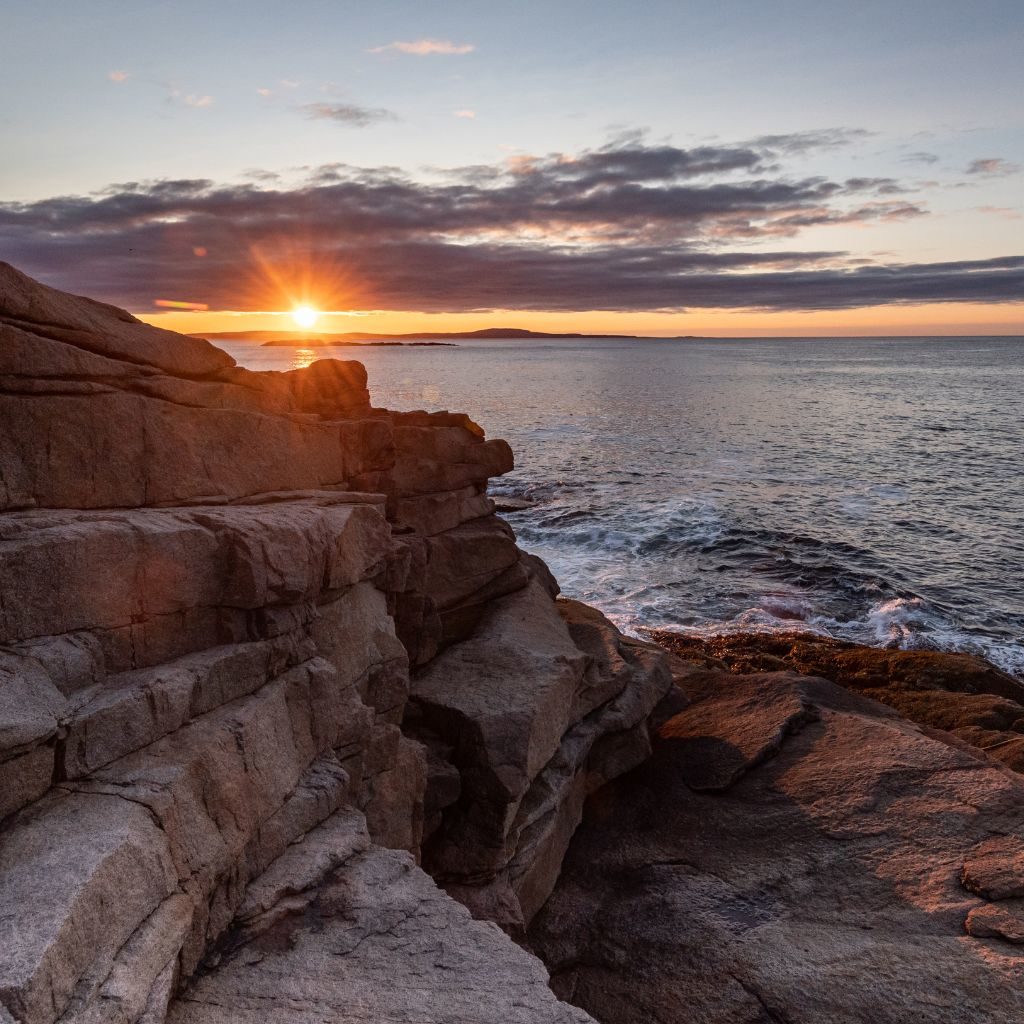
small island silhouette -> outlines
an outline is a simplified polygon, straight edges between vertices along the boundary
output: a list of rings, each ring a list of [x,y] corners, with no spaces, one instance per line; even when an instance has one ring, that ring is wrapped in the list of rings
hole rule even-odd
[[[396,334],[361,332],[310,335],[302,332],[284,331],[240,331],[192,334],[213,342],[239,340],[258,342],[267,347],[334,347],[354,345],[377,346],[421,346],[444,345],[449,341],[486,339],[509,340],[532,339],[582,339],[587,338],[619,340],[640,340],[640,336],[617,334],[585,334],[569,332],[559,333],[533,331],[527,329],[495,327],[469,331],[452,331],[416,332]],[[691,340],[697,336],[685,336],[681,338],[664,340]]]

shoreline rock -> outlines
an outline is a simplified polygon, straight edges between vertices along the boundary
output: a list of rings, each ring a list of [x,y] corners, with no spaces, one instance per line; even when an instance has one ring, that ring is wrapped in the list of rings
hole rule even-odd
[[[50,290],[0,262],[0,1024],[256,1024],[260,1021],[569,1024],[661,1021],[1018,1024],[1024,1013],[1024,686],[975,659],[857,648],[801,635],[705,645],[659,634],[659,645],[624,637],[598,610],[558,597],[558,583],[496,514],[487,481],[512,469],[512,450],[462,413],[394,412],[371,407],[362,364],[327,359],[290,373],[251,373],[206,343],[148,327],[121,310]]]
[[[610,1024],[655,1020],[718,1024],[784,1020],[788,1024],[906,1024],[1013,1024],[1024,1012],[1024,779],[975,749],[908,721],[889,708],[832,682],[789,672],[733,673],[699,668],[678,677],[681,694],[690,703],[660,727],[651,760],[592,796],[552,896],[529,928],[529,942],[551,969],[554,991]]]
[[[822,677],[885,704],[924,728],[938,730],[982,751],[1016,771],[1024,772],[1024,684],[977,656],[959,653],[869,647],[801,632],[732,634],[706,639],[693,638],[667,630],[651,630],[650,637],[681,660],[695,666],[744,674],[775,671],[794,671],[804,675]]]

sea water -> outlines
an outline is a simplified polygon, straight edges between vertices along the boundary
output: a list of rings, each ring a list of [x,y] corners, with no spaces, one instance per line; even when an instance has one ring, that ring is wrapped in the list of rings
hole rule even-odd
[[[532,507],[507,516],[523,546],[547,560],[566,594],[597,605],[623,627],[662,626],[702,635],[733,631],[804,629],[870,644],[975,652],[1024,677],[1024,337],[671,340],[550,339],[459,342],[451,347],[306,349],[223,343],[241,364],[256,369],[291,369],[326,353],[365,362],[374,404],[396,409],[448,409],[467,412],[494,436],[508,439],[516,453],[516,470],[491,485],[492,493],[531,499]]]

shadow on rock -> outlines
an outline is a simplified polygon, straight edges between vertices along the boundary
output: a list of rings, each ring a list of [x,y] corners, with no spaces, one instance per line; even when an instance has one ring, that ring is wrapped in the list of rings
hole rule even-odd
[[[551,968],[555,990],[606,1024],[780,1021],[789,1024],[1015,1023],[1024,1016],[1024,900],[1024,780],[977,752],[906,721],[889,709],[827,681],[783,672],[746,676],[702,670],[680,680],[692,704],[662,725],[651,761],[592,797],[556,890],[531,927],[529,939]]]

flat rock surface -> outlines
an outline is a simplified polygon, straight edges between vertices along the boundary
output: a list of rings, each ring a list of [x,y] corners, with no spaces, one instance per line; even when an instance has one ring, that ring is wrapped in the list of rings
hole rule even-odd
[[[785,1022],[789,1024],[904,1024],[908,1022],[1010,1024],[1024,1019],[1024,922],[1016,895],[1024,879],[1019,853],[1024,830],[1024,785],[1017,775],[957,742],[922,730],[880,705],[825,681],[783,673],[748,676],[702,671],[682,681],[692,704],[664,725],[651,762],[592,797],[554,893],[530,928],[530,940],[552,971],[554,989],[607,1024]]]

